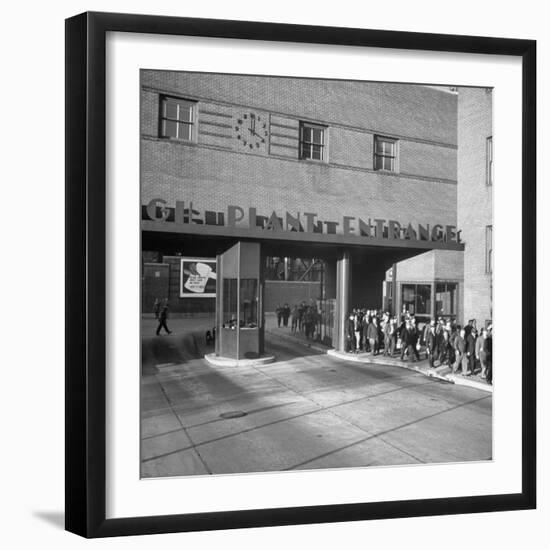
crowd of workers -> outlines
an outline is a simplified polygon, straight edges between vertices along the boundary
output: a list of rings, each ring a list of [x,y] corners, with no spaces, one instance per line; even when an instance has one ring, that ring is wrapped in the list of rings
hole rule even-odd
[[[291,309],[288,303],[285,303],[284,306],[278,305],[275,311],[277,319],[277,327],[287,327],[291,318],[291,331],[295,334],[297,331],[304,332],[307,339],[313,339],[316,331],[320,316],[319,312],[315,303],[307,304],[304,300],[299,304],[295,304]]]
[[[437,360],[440,365],[448,365],[454,373],[460,370],[466,376],[479,373],[480,377],[492,384],[492,324],[478,331],[476,319],[470,320],[467,325],[462,326],[453,321],[440,318],[418,327],[415,316],[404,313],[400,322],[387,312],[376,310],[353,309],[348,318],[346,334],[347,352],[352,353],[366,352],[376,356],[382,351],[384,356],[393,357],[398,353],[401,360],[420,361],[420,353],[425,353],[431,367],[434,368]]]

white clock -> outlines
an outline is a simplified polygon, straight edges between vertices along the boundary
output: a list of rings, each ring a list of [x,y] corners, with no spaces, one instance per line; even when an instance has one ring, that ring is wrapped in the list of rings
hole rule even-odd
[[[266,148],[268,136],[267,118],[259,114],[252,112],[247,112],[238,116],[234,129],[235,135],[242,148],[249,151],[262,151]]]

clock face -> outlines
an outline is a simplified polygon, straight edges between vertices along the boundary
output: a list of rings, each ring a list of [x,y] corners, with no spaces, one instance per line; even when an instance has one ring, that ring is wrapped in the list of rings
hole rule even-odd
[[[235,135],[241,148],[248,151],[265,151],[268,136],[267,121],[267,117],[253,112],[246,112],[238,116],[234,128]]]

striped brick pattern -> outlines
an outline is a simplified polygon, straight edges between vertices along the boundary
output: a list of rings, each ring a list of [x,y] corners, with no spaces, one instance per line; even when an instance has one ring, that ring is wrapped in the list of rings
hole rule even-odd
[[[270,115],[270,127],[269,154],[294,159],[298,159],[299,153],[299,120],[291,118],[274,115]]]
[[[225,107],[204,102],[200,102],[198,110],[198,140],[200,144],[228,148],[232,148],[233,114],[231,109]]]

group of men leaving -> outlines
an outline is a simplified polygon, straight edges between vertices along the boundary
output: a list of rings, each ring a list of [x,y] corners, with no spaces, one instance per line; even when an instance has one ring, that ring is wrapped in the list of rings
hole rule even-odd
[[[475,320],[470,320],[465,327],[443,319],[433,320],[420,329],[414,316],[405,312],[399,324],[397,317],[382,311],[355,309],[350,313],[347,323],[347,352],[353,353],[366,352],[377,356],[382,348],[384,356],[393,357],[399,348],[401,361],[420,361],[420,351],[425,351],[430,367],[434,368],[436,360],[440,365],[449,365],[454,373],[461,369],[463,375],[470,376],[480,368],[480,376],[492,384],[492,329],[491,325],[478,331]]]
[[[491,324],[478,331],[476,319],[472,319],[463,327],[449,321],[445,323],[441,318],[437,323],[433,320],[426,326],[424,340],[427,356],[431,367],[434,367],[435,361],[439,360],[440,365],[449,365],[454,373],[461,369],[462,374],[466,376],[476,374],[479,367],[481,378],[491,383],[493,375],[492,358],[492,344],[493,332]]]
[[[277,325],[280,329],[281,326],[288,327],[289,318],[291,317],[291,328],[292,332],[303,331],[307,339],[314,339],[315,333],[320,315],[314,302],[308,305],[304,300],[299,304],[295,304],[291,310],[290,306],[286,302],[284,306],[278,305],[275,311],[277,319]]]

